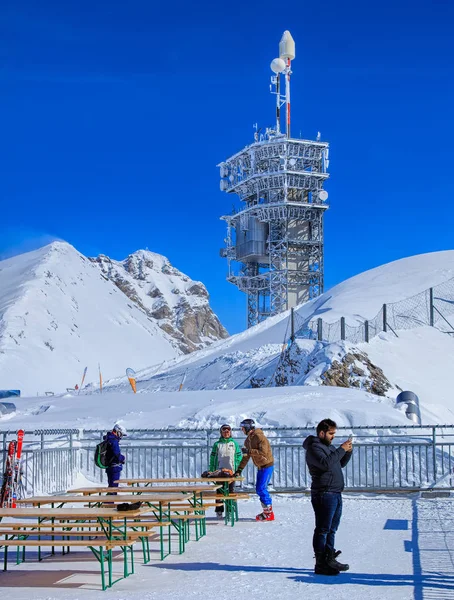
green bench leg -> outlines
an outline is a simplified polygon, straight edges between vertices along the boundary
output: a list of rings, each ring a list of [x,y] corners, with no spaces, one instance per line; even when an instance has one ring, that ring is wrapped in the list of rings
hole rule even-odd
[[[104,592],[107,588],[106,589],[105,576],[105,571],[104,564],[106,559],[105,559],[104,555],[103,548],[99,548],[100,556],[100,560],[99,558],[101,573],[101,577],[102,589]]]

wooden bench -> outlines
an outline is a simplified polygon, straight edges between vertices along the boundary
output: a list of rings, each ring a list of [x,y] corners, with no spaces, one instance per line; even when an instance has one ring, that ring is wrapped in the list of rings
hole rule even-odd
[[[104,535],[104,540],[96,540],[95,544],[91,544],[87,541],[83,540],[40,540],[16,539],[0,540],[0,547],[9,546],[40,547],[67,546],[76,547],[88,547],[92,546],[109,548],[111,549],[116,547],[129,546],[133,545],[136,541],[134,539],[122,540],[107,540]]]
[[[107,539],[93,540],[93,543],[83,540],[46,540],[13,539],[0,541],[0,547],[4,547],[4,571],[7,570],[8,547],[24,548],[37,548],[40,561],[40,547],[50,547],[61,546],[75,548],[86,548],[92,551],[100,565],[101,579],[101,583],[103,591],[110,587],[118,581],[134,573],[133,546],[136,540],[109,540]],[[122,549],[123,555],[123,576],[113,581],[112,564],[112,550],[117,547]],[[107,574],[105,568],[107,562]],[[130,561],[128,563],[128,552]]]
[[[65,522],[57,523],[15,522],[17,523],[0,523],[0,536],[15,536],[21,540],[32,537],[40,539],[34,541],[45,541],[49,539],[60,542],[59,538],[74,541],[74,538],[85,538],[94,540],[93,545],[98,546],[98,540],[105,540],[109,541],[105,530],[98,522],[84,523],[69,523]],[[176,523],[169,521],[161,521],[146,518],[139,520],[135,519],[129,522],[125,530],[115,531],[115,521],[112,522],[111,541],[119,542],[128,541],[141,541],[144,561],[146,565],[151,559],[149,541],[151,537],[157,535],[159,540],[162,560],[171,553],[170,527]],[[63,554],[70,551],[71,543],[46,544],[42,546],[52,545],[52,554],[54,554],[54,546],[63,546]],[[168,552],[164,552],[164,540],[162,531],[165,527],[169,528],[168,535]],[[184,540],[180,540],[180,553],[184,548]],[[22,561],[18,559],[18,563],[25,560],[25,547],[23,551]],[[40,545],[37,543],[39,559],[41,559]],[[184,533],[178,531],[179,538],[183,537]],[[124,524],[122,519],[119,524]],[[3,545],[0,539],[0,547]],[[155,530],[160,529],[158,534]]]
[[[48,521],[42,522],[12,522],[0,523],[0,533],[6,528],[18,529],[23,528],[41,529],[42,530],[59,527],[66,531],[78,528],[83,529],[94,529],[98,528],[102,530],[101,526],[97,521],[85,522],[73,522],[69,523],[64,521],[59,521],[55,520],[55,522]],[[134,523],[141,524],[148,524],[149,527],[163,525],[168,525],[168,523],[164,523],[156,520],[154,521],[149,519],[145,520],[132,521],[127,526],[134,526]],[[112,524],[115,525],[116,521],[112,521]]]

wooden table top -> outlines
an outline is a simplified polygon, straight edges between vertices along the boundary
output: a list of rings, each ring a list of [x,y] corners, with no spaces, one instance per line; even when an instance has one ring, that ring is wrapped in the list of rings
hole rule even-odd
[[[171,493],[175,492],[188,493],[200,492],[207,493],[215,493],[215,491],[223,486],[213,481],[213,484],[207,485],[200,484],[190,485],[190,484],[178,486],[155,486],[144,488],[130,486],[108,487],[96,487],[72,489],[67,491],[68,494],[80,494],[91,495],[111,492],[126,493],[140,493],[141,496],[146,492],[154,494],[161,493]]]
[[[76,520],[84,519],[110,518],[114,519],[131,518],[138,517],[150,511],[149,507],[142,507],[136,510],[123,512],[115,510],[117,508],[99,508],[95,507],[79,508],[64,508],[37,507],[33,508],[0,508],[0,518],[8,517],[17,518],[29,518],[27,517],[42,518],[75,519]]]
[[[139,501],[145,503],[165,504],[175,502],[181,502],[189,499],[187,497],[175,494],[170,495],[154,494],[141,494],[140,496],[136,495],[113,495],[97,496],[95,500],[89,496],[72,495],[33,497],[15,500],[18,504],[47,505],[51,504],[90,503],[100,502],[107,503],[115,503],[115,504],[127,502],[134,503]]]
[[[227,477],[205,478],[200,478],[163,478],[147,479],[143,478],[133,479],[122,479],[117,482],[127,484],[142,483],[150,483],[148,484],[159,483],[175,482],[184,483],[198,483],[202,482],[206,483],[215,482],[225,482],[244,481],[244,477]]]

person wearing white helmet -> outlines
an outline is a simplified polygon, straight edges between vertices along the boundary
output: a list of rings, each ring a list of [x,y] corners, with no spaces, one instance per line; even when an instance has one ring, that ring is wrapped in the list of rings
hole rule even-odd
[[[118,423],[114,425],[113,429],[104,436],[104,440],[109,441],[109,451],[107,455],[107,460],[109,465],[106,469],[106,473],[108,478],[108,487],[118,487],[118,481],[120,477],[123,465],[125,462],[125,457],[121,452],[119,443],[122,438],[127,436],[126,428]]]

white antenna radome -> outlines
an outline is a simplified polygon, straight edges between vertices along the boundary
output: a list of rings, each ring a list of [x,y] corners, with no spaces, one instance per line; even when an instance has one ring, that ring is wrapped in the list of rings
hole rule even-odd
[[[281,58],[276,58],[271,62],[270,66],[272,71],[276,74],[279,74],[286,70],[286,65],[285,61]]]

